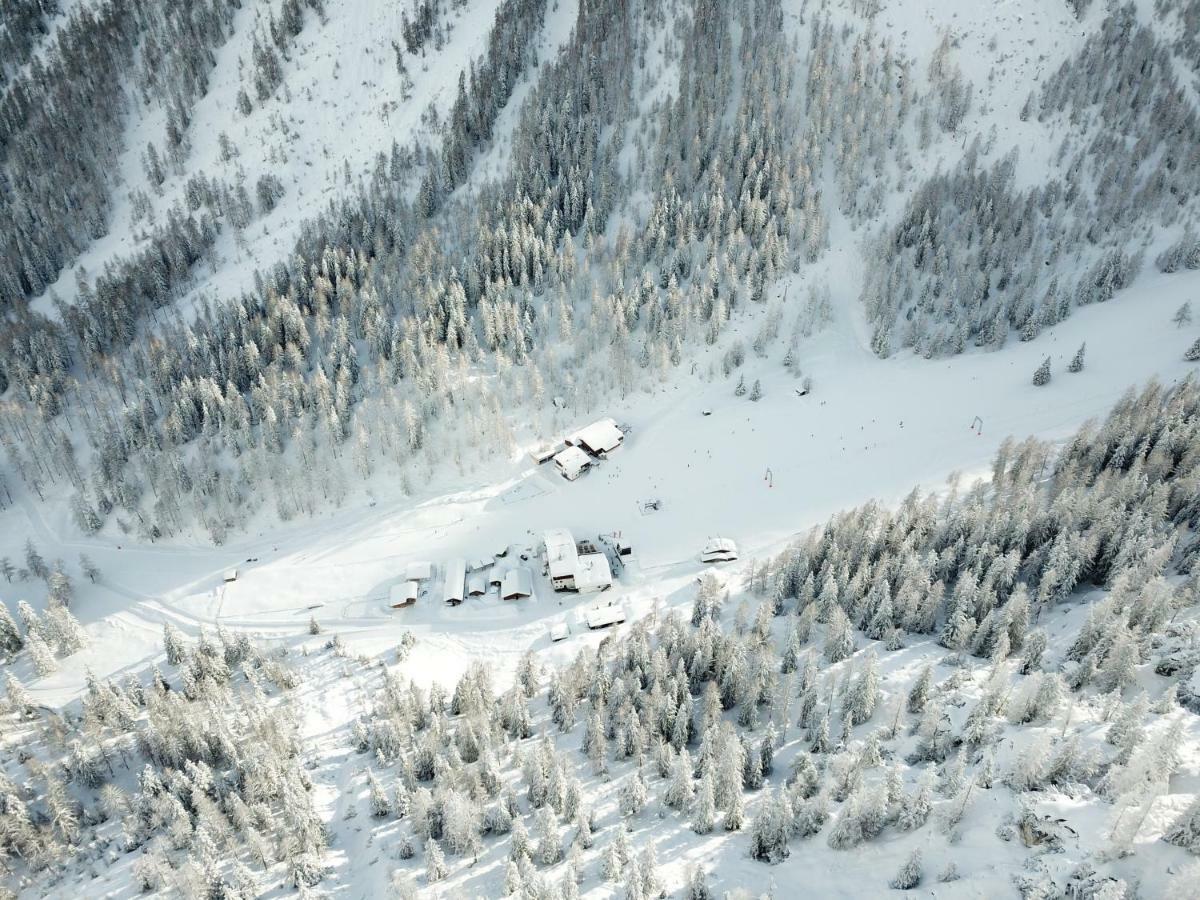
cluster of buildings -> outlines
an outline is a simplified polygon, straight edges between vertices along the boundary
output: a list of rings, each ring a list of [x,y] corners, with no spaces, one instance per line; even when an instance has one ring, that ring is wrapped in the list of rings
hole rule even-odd
[[[606,458],[623,444],[625,432],[612,418],[605,418],[594,422],[564,439],[560,444],[535,451],[531,456],[539,465],[552,460],[558,473],[568,480],[575,480]]]
[[[501,599],[512,601],[533,597],[533,579],[531,571],[519,561],[509,561],[501,556],[490,560],[455,558],[445,564],[441,582],[443,603],[455,607],[469,598],[482,597],[494,591]],[[389,592],[389,603],[394,608],[403,608],[414,605],[421,596],[428,594],[435,579],[435,566],[429,562],[413,562],[407,567],[404,580],[400,583],[392,586]]]
[[[545,531],[537,554],[531,549],[509,548],[490,559],[452,558],[441,567],[440,596],[445,605],[456,606],[470,599],[493,595],[505,601],[517,601],[535,596],[535,572],[531,565],[539,558],[542,563],[540,575],[545,578],[553,592],[584,594],[604,592],[613,586],[614,569],[623,567],[632,553],[632,546],[618,535],[604,535],[594,542],[588,539],[578,540],[567,530],[559,528]],[[402,581],[389,589],[389,605],[398,609],[415,605],[421,597],[437,596],[438,571],[432,562],[409,563]],[[625,620],[624,605],[614,602],[589,611],[585,617],[589,628],[603,628]]]

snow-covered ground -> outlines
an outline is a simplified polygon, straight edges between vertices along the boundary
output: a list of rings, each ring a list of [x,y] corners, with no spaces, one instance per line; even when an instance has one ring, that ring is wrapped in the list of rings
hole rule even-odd
[[[407,633],[418,641],[398,670],[418,683],[451,686],[474,662],[488,663],[502,689],[528,650],[548,665],[567,664],[581,647],[602,641],[581,622],[596,603],[620,602],[633,619],[691,605],[703,542],[716,534],[737,540],[743,560],[719,568],[736,593],[750,560],[775,553],[797,534],[871,498],[893,505],[913,489],[940,491],[954,473],[965,483],[987,476],[991,459],[1006,436],[1060,439],[1109,409],[1127,389],[1155,378],[1170,385],[1197,369],[1182,357],[1197,331],[1171,323],[1177,307],[1200,296],[1200,272],[1161,276],[1147,266],[1135,284],[1108,303],[1081,308],[1031,342],[929,362],[906,353],[881,361],[870,352],[859,308],[859,237],[834,220],[830,248],[818,265],[773,287],[774,295],[828,283],[836,316],[830,327],[800,344],[797,357],[814,390],[801,397],[801,380],[780,366],[781,342],[724,378],[719,361],[733,339],[751,345],[766,311],[740,312],[718,347],[699,350],[662,384],[617,400],[600,413],[632,426],[623,448],[575,483],[533,464],[523,451],[560,437],[515,426],[524,442],[520,456],[463,476],[441,471],[410,498],[386,482],[370,485],[379,502],[355,504],[312,520],[258,528],[222,546],[137,544],[115,536],[81,537],[62,498],[40,504],[16,484],[17,503],[0,513],[0,555],[20,564],[29,539],[46,559],[64,559],[77,584],[72,609],[92,637],[89,648],[61,660],[58,672],[38,679],[24,658],[14,666],[38,703],[65,708],[82,692],[88,672],[102,679],[143,670],[161,659],[164,622],[192,636],[213,625],[272,644],[304,648],[303,731],[311,743],[316,802],[333,830],[330,883],[348,896],[380,896],[388,880],[387,833],[347,818],[364,769],[345,744],[347,724],[366,706],[369,691],[319,648],[335,633],[348,653],[385,661]],[[239,58],[248,57],[255,7],[242,8],[234,37],[219,49],[211,88],[195,109],[189,170],[220,172],[218,134],[229,132],[250,185],[267,170],[283,179],[287,191],[279,208],[250,226],[239,246],[227,230],[194,291],[226,296],[249,287],[254,269],[286,254],[301,223],[370,171],[377,153],[423,132],[420,115],[431,104],[443,115],[452,101],[458,73],[482,50],[497,0],[476,0],[463,10],[452,9],[449,44],[422,67],[411,65],[413,99],[396,105],[400,81],[390,43],[399,30],[396,4],[326,5],[327,23],[309,15],[278,96],[245,117],[233,113]],[[980,799],[965,843],[952,848],[932,829],[864,845],[846,857],[816,843],[798,845],[788,866],[767,870],[746,858],[744,842],[693,835],[682,821],[645,816],[629,839],[655,842],[666,879],[679,885],[690,862],[717,870],[720,889],[774,885],[774,896],[798,896],[798,883],[819,884],[822,897],[874,895],[913,848],[923,847],[931,873],[955,858],[973,877],[925,889],[928,897],[978,897],[1006,887],[1026,854],[992,838],[1012,799],[995,791]],[[1030,179],[1040,177],[1060,138],[1035,122],[1014,123],[1026,92],[1078,46],[1087,28],[1062,7],[1017,1],[975,7],[939,0],[912,16],[911,4],[885,5],[874,26],[907,54],[926,60],[946,29],[976,93],[968,134],[1006,122],[996,155],[1018,144]],[[506,547],[537,549],[542,532],[559,526],[585,538],[617,531],[635,547],[636,563],[602,596],[553,595],[540,580],[536,598],[507,604],[492,595],[447,608],[435,588],[412,609],[391,610],[385,599],[412,561],[489,557]],[[1136,842],[1151,846],[1200,785],[1200,754],[1193,723],[1180,776],[1147,816]],[[1070,854],[1101,852],[1109,810],[1055,794],[1038,811],[1068,818],[1079,833]],[[503,173],[517,113],[533,82],[529,75],[517,86],[464,190]],[[458,866],[445,896],[492,896],[502,881],[504,857],[493,847],[477,868]],[[92,272],[138,245],[123,196],[109,232],[78,263]],[[1123,874],[1142,881],[1142,897],[1163,897],[1179,859],[1171,850],[1118,864]],[[886,658],[885,691],[899,692],[944,650],[924,640]],[[164,127],[160,112],[131,120],[121,174],[128,185],[142,181],[140,151]],[[549,5],[537,56],[543,64],[567,38],[578,5],[560,0]],[[127,873],[112,867],[102,889],[80,876],[57,887],[58,894],[129,891]],[[46,607],[45,587],[32,581],[0,584],[0,599]],[[604,826],[619,822],[611,789],[596,778],[584,785]],[[955,164],[959,138],[943,137],[918,165],[926,173]],[[1078,626],[1086,601],[1056,610],[1044,627],[1053,635]],[[185,179],[172,175],[154,206],[161,215],[181,193]],[[103,573],[95,585],[78,576],[78,555],[85,552]],[[1033,387],[1030,376],[1046,356],[1054,372],[1049,386]],[[762,385],[761,401],[733,395],[738,379]],[[655,98],[672,84],[667,72],[645,76]],[[783,768],[799,750],[799,734],[784,734]],[[1086,341],[1086,367],[1071,375],[1066,364]],[[75,280],[67,270],[55,290],[69,299]],[[565,622],[569,639],[552,644],[548,631]],[[1078,712],[1098,729],[1099,707]],[[327,634],[308,636],[310,617]],[[574,425],[597,416],[579,411]]]
[[[160,653],[161,624],[169,619],[188,631],[214,622],[267,634],[293,634],[313,615],[368,651],[390,646],[405,629],[420,634],[432,664],[414,671],[447,684],[473,659],[485,655],[505,668],[527,648],[544,646],[552,623],[577,620],[579,605],[548,595],[517,605],[473,602],[448,610],[437,599],[398,613],[382,602],[410,561],[487,556],[513,543],[536,547],[545,528],[567,527],[579,537],[619,531],[633,544],[640,565],[615,590],[635,611],[645,612],[701,570],[696,558],[706,538],[717,534],[738,540],[744,558],[775,552],[793,536],[843,510],[874,498],[894,503],[916,486],[935,491],[956,471],[967,482],[986,475],[990,459],[1005,436],[1063,438],[1089,418],[1101,417],[1128,388],[1154,378],[1169,384],[1197,368],[1182,359],[1194,329],[1178,329],[1170,320],[1176,308],[1196,293],[1200,276],[1149,274],[1108,304],[1086,307],[1035,341],[934,362],[906,355],[883,361],[860,344],[846,303],[836,324],[801,346],[801,360],[815,387],[808,397],[797,395],[801,382],[771,359],[753,356],[729,379],[708,380],[704,358],[653,393],[633,395],[606,412],[633,427],[624,447],[587,476],[570,483],[521,454],[492,483],[440,480],[448,489],[333,513],[316,520],[263,530],[220,547],[135,545],[117,538],[79,536],[65,506],[36,504],[27,497],[0,515],[0,555],[20,562],[27,537],[47,559],[63,558],[71,569],[82,551],[105,573],[99,585],[80,583],[74,610],[96,638],[91,649],[65,661],[60,673],[30,686],[39,699],[59,703],[78,692],[85,669],[102,676],[140,665]],[[44,604],[40,584],[0,585],[0,596]],[[758,403],[732,394],[739,373],[748,385],[761,378],[764,396]],[[1031,385],[1032,372],[1047,355],[1052,359],[1054,378],[1044,389]],[[1088,360],[1083,373],[1069,374],[1065,366],[1085,340]],[[662,510],[643,516],[639,502],[660,499]],[[756,324],[749,316],[739,326],[748,345]],[[236,564],[238,582],[224,585],[221,573]],[[569,657],[572,641],[553,651]]]

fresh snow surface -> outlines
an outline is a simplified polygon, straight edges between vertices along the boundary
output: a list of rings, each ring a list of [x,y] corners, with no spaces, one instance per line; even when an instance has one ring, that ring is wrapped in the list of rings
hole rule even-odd
[[[799,397],[800,382],[771,360],[749,355],[743,370],[747,385],[761,378],[764,395],[759,403],[733,396],[732,379],[707,380],[705,359],[653,393],[632,395],[605,412],[633,427],[622,448],[574,483],[565,481],[549,463],[537,467],[524,452],[559,435],[538,434],[488,483],[441,477],[444,490],[331,513],[318,520],[267,528],[221,547],[134,545],[120,538],[81,538],[64,504],[36,504],[27,497],[0,515],[0,555],[20,561],[28,537],[47,560],[63,557],[72,573],[80,551],[92,558],[105,575],[95,587],[79,578],[74,610],[93,635],[92,648],[61,661],[60,672],[30,685],[37,699],[60,704],[76,694],[87,669],[102,677],[141,666],[160,655],[162,622],[170,620],[188,632],[216,623],[265,635],[293,635],[314,615],[356,649],[377,653],[408,629],[420,637],[411,676],[450,685],[473,659],[486,658],[507,671],[526,649],[544,647],[553,624],[580,621],[585,601],[543,590],[535,603],[505,604],[493,597],[446,609],[436,589],[413,608],[394,614],[386,605],[390,587],[403,582],[411,562],[486,557],[513,545],[538,552],[546,529],[565,527],[578,539],[618,532],[632,544],[638,561],[612,588],[642,615],[702,570],[697,558],[710,536],[730,537],[738,543],[742,562],[777,551],[793,537],[835,513],[875,498],[893,504],[915,487],[938,491],[952,472],[967,482],[987,475],[992,456],[1005,436],[1063,438],[1085,421],[1103,415],[1127,388],[1155,377],[1168,384],[1196,369],[1181,357],[1192,333],[1171,324],[1171,313],[1200,286],[1200,276],[1149,274],[1109,303],[1083,308],[1034,341],[933,362],[906,355],[880,361],[858,342],[846,317],[801,349],[814,391]],[[44,608],[44,586],[32,582],[0,587],[10,604],[22,598]],[[1046,355],[1052,359],[1053,379],[1044,389],[1032,386],[1031,375]],[[1070,375],[1065,366],[1083,340],[1088,346],[1085,371]],[[575,637],[554,647],[550,655],[567,660],[577,649]],[[737,326],[748,344],[757,325],[749,316]],[[238,581],[225,584],[222,573],[237,565]],[[643,514],[643,503],[658,498],[662,509]],[[578,426],[596,418],[581,413]]]
[[[939,491],[956,471],[966,483],[987,475],[991,458],[1005,436],[1061,439],[1089,418],[1102,416],[1127,388],[1155,377],[1169,384],[1197,369],[1181,358],[1196,329],[1177,330],[1169,318],[1182,302],[1200,296],[1200,274],[1157,275],[1148,264],[1136,284],[1106,304],[1082,308],[1032,342],[930,362],[904,354],[885,361],[871,355],[858,314],[857,236],[835,217],[829,253],[805,275],[829,283],[839,319],[800,348],[814,391],[799,397],[800,382],[779,366],[777,345],[765,360],[753,356],[729,379],[709,375],[732,338],[752,342],[762,316],[736,318],[728,338],[650,392],[614,400],[609,409],[570,411],[575,428],[606,414],[632,426],[623,448],[574,483],[529,460],[527,451],[568,434],[528,433],[517,457],[465,478],[441,472],[416,498],[399,498],[395,484],[371,485],[381,501],[240,537],[225,546],[133,544],[118,537],[81,538],[63,503],[37,504],[27,496],[0,515],[0,555],[20,561],[28,537],[46,559],[64,558],[77,586],[72,609],[91,635],[90,648],[60,660],[59,672],[38,680],[22,659],[17,668],[35,700],[58,708],[78,697],[87,671],[102,679],[144,669],[161,658],[164,621],[194,636],[202,625],[247,632],[261,641],[317,649],[326,639],[305,633],[310,615],[354,653],[386,658],[407,631],[418,641],[399,669],[417,682],[450,685],[475,661],[489,662],[502,688],[527,650],[547,664],[565,663],[612,632],[587,630],[587,612],[612,601],[634,619],[690,604],[697,576],[711,570],[735,587],[750,564],[837,512],[875,498],[891,505],[915,487]],[[254,18],[252,3],[238,13],[236,35],[219,49],[211,87],[194,112],[189,170],[227,176],[216,139],[225,130],[238,147],[248,187],[268,170],[283,179],[287,193],[273,213],[250,224],[239,246],[228,228],[219,240],[214,271],[201,271],[194,293],[227,296],[250,286],[253,270],[287,254],[300,223],[348,191],[390,144],[427,132],[419,118],[430,103],[443,115],[453,99],[458,73],[482,50],[498,0],[475,0],[452,16],[449,44],[422,67],[409,58],[414,97],[393,107],[400,86],[389,39],[398,32],[399,4],[326,4],[327,24],[309,15],[277,96],[244,118],[233,112],[239,58],[248,58]],[[926,848],[926,880],[916,896],[1005,896],[1024,853],[993,838],[994,822],[1012,803],[997,790],[981,798],[966,842],[952,849],[931,829],[837,854],[821,840],[795,845],[789,862],[769,869],[744,858],[744,842],[692,835],[684,821],[644,816],[631,842],[656,839],[664,879],[678,888],[688,862],[701,860],[719,873],[719,889],[774,884],[775,897],[876,895],[914,846]],[[946,29],[958,43],[953,57],[976,87],[966,135],[1005,123],[995,154],[1020,145],[1019,181],[1040,179],[1063,136],[1035,122],[1014,122],[1026,92],[1079,46],[1100,4],[1079,24],[1064,4],[1012,0],[990,5],[934,0],[923,5],[885,4],[874,27],[907,55],[926,60]],[[304,733],[315,745],[314,791],[333,832],[326,889],[348,897],[382,897],[391,863],[377,831],[345,817],[364,764],[351,757],[344,730],[366,704],[366,689],[341,675],[339,659],[315,654],[302,664]],[[637,559],[605,594],[580,596],[549,592],[536,554],[545,530],[566,527],[579,539],[617,531],[632,544]],[[439,579],[451,559],[487,557],[531,551],[535,597],[508,604],[493,594],[447,608]],[[1200,753],[1193,728],[1181,775],[1147,817],[1137,842],[1149,848],[1200,785]],[[464,191],[504,172],[518,111],[533,82],[527,73],[497,121],[493,144],[480,156]],[[78,263],[92,273],[139,246],[122,187],[109,232]],[[1069,818],[1082,836],[1073,851],[1100,849],[1110,809],[1059,798],[1046,800],[1037,811]],[[140,158],[147,139],[161,140],[163,113],[139,110],[130,120],[121,172],[127,187],[143,182]],[[476,870],[456,866],[444,896],[490,896],[498,893],[503,867],[493,851]],[[675,75],[653,65],[673,22],[653,35],[639,101],[644,112],[674,89]],[[925,642],[884,658],[885,689],[903,683],[943,652]],[[537,59],[543,65],[570,34],[577,3],[550,2]],[[432,559],[436,573],[412,609],[388,609],[389,589],[405,584],[409,564]],[[1151,852],[1154,865],[1124,864],[1128,875],[1144,875],[1142,897],[1162,897],[1170,873]],[[735,539],[741,561],[704,567],[696,559],[709,537]],[[119,871],[115,883],[65,882],[53,896],[130,895]],[[953,165],[963,148],[946,136],[918,164],[923,174]],[[44,586],[32,582],[0,585],[2,599],[45,607]],[[1048,633],[1077,629],[1085,604],[1056,609]],[[952,857],[977,877],[943,886],[932,877]],[[172,175],[154,205],[160,218],[181,193],[185,179]],[[79,577],[74,560],[85,551],[104,573],[96,586]],[[764,386],[761,402],[732,396],[738,375]],[[1054,379],[1043,389],[1031,385],[1032,371],[1050,355]],[[1087,367],[1070,375],[1065,364],[1086,340]],[[75,290],[70,268],[55,287],[68,300]],[[597,809],[607,827],[617,817],[610,805]],[[236,565],[239,578],[226,584],[222,574]],[[593,883],[585,896],[608,896]],[[550,640],[566,624],[569,638]]]

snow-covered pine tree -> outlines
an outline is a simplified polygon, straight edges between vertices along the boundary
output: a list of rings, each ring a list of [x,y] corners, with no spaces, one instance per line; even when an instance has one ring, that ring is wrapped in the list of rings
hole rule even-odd
[[[691,826],[693,831],[698,834],[706,834],[711,833],[715,825],[716,815],[713,781],[711,774],[706,771],[701,778],[692,801],[692,817]]]
[[[27,634],[26,647],[38,677],[45,677],[57,671],[58,665],[50,648],[40,635],[36,633]]]
[[[5,674],[5,683],[6,699],[9,709],[18,716],[24,717],[33,710],[33,703],[30,696],[21,683],[12,672],[8,670]]]
[[[933,674],[932,667],[927,664],[921,671],[908,694],[907,701],[907,708],[910,713],[918,713],[923,711],[932,691],[933,685]]]
[[[1163,836],[1163,840],[1167,842],[1183,848],[1196,855],[1200,855],[1200,798],[1196,798],[1172,825]]]
[[[0,653],[14,654],[20,651],[24,645],[24,640],[16,623],[6,605],[0,600]]]
[[[25,567],[32,577],[38,578],[44,580],[49,579],[50,571],[43,558],[37,550],[31,539],[27,539],[25,545]]]
[[[750,852],[751,858],[765,862],[776,863],[786,859],[789,854],[788,842],[791,836],[794,814],[786,793],[783,789],[776,789],[769,797],[751,826],[750,843]]]
[[[444,855],[439,844],[432,836],[426,840],[424,851],[427,881],[432,884],[442,880],[450,873],[446,864]]]
[[[381,818],[390,815],[392,810],[391,802],[386,791],[373,773],[368,770],[367,777],[369,801],[372,816]]]
[[[1051,361],[1050,357],[1046,357],[1042,364],[1038,367],[1033,376],[1032,383],[1036,386],[1043,386],[1049,383],[1051,379]]]
[[[830,618],[824,648],[824,653],[828,661],[832,663],[839,662],[851,656],[854,651],[854,641],[853,628],[848,617],[841,607],[835,605],[830,612]]]
[[[1084,359],[1086,348],[1086,343],[1082,343],[1068,366],[1068,372],[1073,373],[1077,373],[1083,370],[1084,366]]]
[[[58,606],[47,610],[45,621],[49,638],[63,655],[70,655],[83,649],[88,644],[88,638],[86,633],[79,622],[66,606]]]
[[[663,794],[663,802],[668,806],[677,810],[686,810],[690,806],[694,791],[692,783],[692,765],[689,753],[685,747],[673,760],[669,782]]]
[[[709,885],[707,875],[704,869],[698,864],[693,864],[688,868],[687,881],[684,893],[684,900],[716,900],[715,894]]]
[[[915,849],[888,884],[893,888],[900,890],[908,890],[916,887],[920,884],[923,873],[920,849]]]

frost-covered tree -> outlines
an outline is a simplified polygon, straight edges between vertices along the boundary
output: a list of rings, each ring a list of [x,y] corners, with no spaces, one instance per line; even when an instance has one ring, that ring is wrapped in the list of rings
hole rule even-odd
[[[20,651],[24,645],[24,640],[19,629],[8,608],[4,603],[0,600],[0,651],[11,655]]]
[[[922,669],[909,692],[907,699],[907,710],[912,713],[919,713],[923,711],[931,694],[933,686],[933,672],[931,666],[925,665]]]
[[[538,812],[537,819],[537,829],[538,837],[537,856],[543,865],[552,865],[560,861],[562,857],[562,843],[559,833],[559,828],[557,816],[552,808],[544,805]]]
[[[1051,379],[1051,359],[1047,357],[1034,373],[1032,383],[1036,386],[1043,386],[1049,383]]]
[[[1183,848],[1196,855],[1200,855],[1200,799],[1197,799],[1184,811],[1163,836],[1163,840]]]
[[[646,783],[639,767],[625,782],[620,789],[618,803],[620,812],[623,817],[629,817],[638,815],[646,805],[648,792]]]
[[[48,579],[50,575],[50,570],[31,539],[27,539],[25,545],[24,551],[25,555],[25,567],[31,576],[44,580]]]
[[[427,882],[434,883],[442,880],[450,873],[439,843],[431,836],[426,842],[424,852]]]
[[[716,900],[714,893],[708,882],[708,877],[704,869],[699,864],[693,864],[688,868],[687,881],[684,893],[685,900]]]
[[[685,747],[674,759],[671,766],[669,782],[663,794],[663,802],[672,809],[683,810],[688,809],[692,801],[694,790],[692,782],[693,776],[693,768],[689,753]]]
[[[182,635],[172,623],[166,621],[164,628],[163,641],[168,663],[173,666],[181,665],[187,654],[187,647]]]
[[[788,842],[790,838],[794,813],[786,794],[782,789],[776,789],[769,797],[751,826],[750,843],[750,854],[753,859],[776,864],[789,856]]]
[[[48,600],[51,607],[64,607],[69,606],[73,596],[73,588],[70,578],[64,571],[62,561],[58,559],[48,578],[49,594]]]
[[[18,715],[23,716],[28,715],[33,708],[32,699],[21,683],[11,671],[5,673],[5,683],[6,699],[9,709]]]
[[[919,886],[923,875],[920,849],[914,849],[906,861],[892,878],[889,883],[892,888],[900,890],[908,890]]]
[[[368,791],[368,798],[372,816],[381,818],[389,816],[392,811],[391,801],[386,791],[373,772],[368,771],[367,775]]]
[[[58,665],[50,648],[42,637],[37,632],[27,634],[26,648],[38,677],[45,677],[57,671]]]
[[[83,649],[88,644],[88,636],[74,615],[64,606],[50,608],[46,613],[45,620],[47,636],[63,655],[70,655]]]
[[[692,830],[698,834],[706,834],[711,833],[715,825],[716,815],[716,808],[714,795],[713,780],[709,773],[705,772],[698,784],[697,789],[692,801],[691,822]]]
[[[854,676],[843,698],[843,714],[852,725],[857,725],[869,720],[873,715],[880,696],[878,657],[872,649],[867,652],[862,670]]]
[[[897,821],[898,827],[905,831],[914,830],[921,827],[927,820],[932,810],[934,783],[934,775],[931,769],[925,769],[913,789],[902,796]]]
[[[824,648],[824,654],[829,662],[836,663],[848,658],[854,651],[854,642],[853,629],[849,619],[840,606],[835,606],[831,611]]]
[[[1086,349],[1086,343],[1082,343],[1074,356],[1068,366],[1068,372],[1073,373],[1077,373],[1083,370],[1084,366],[1084,357]]]

